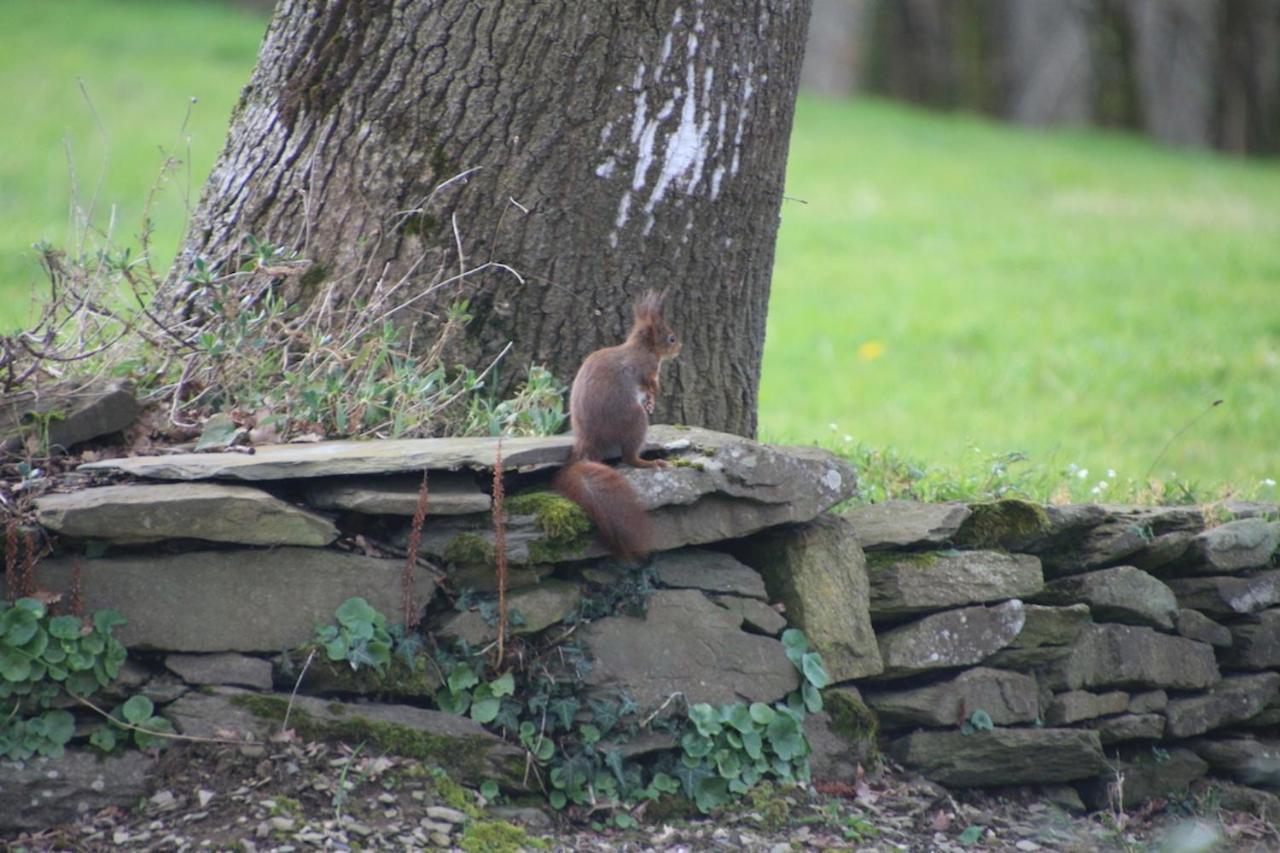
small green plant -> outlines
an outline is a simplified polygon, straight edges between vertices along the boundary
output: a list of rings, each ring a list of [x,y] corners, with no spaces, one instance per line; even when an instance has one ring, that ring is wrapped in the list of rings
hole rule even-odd
[[[704,814],[725,804],[734,796],[744,794],[765,778],[772,777],[784,783],[805,782],[809,777],[809,745],[802,728],[806,713],[819,712],[823,708],[820,690],[831,681],[819,654],[809,650],[807,638],[799,630],[789,629],[781,637],[787,655],[802,676],[801,688],[772,706],[758,702],[747,705],[741,702],[717,707],[702,703],[691,706],[687,715],[692,727],[680,739],[682,758],[677,773],[687,794]]]
[[[112,634],[114,628],[125,623],[124,617],[114,610],[98,610],[89,621],[70,615],[51,615],[44,603],[34,598],[21,598],[11,604],[0,600],[0,701],[5,709],[0,720],[0,756],[21,760],[35,755],[58,756],[74,733],[74,718],[68,711],[50,707],[62,692],[86,698],[115,678],[127,654],[122,644]]]
[[[97,729],[90,735],[90,743],[104,752],[110,752],[121,746],[124,740],[131,737],[134,744],[141,749],[159,748],[168,742],[164,735],[174,733],[173,725],[166,719],[156,714],[153,702],[145,696],[135,695],[114,709],[108,719],[108,724]]]
[[[961,725],[960,730],[963,735],[971,735],[979,731],[990,731],[994,729],[994,724],[989,714],[985,710],[979,709],[975,709]]]
[[[370,605],[364,598],[354,597],[346,600],[334,611],[339,624],[323,626],[317,629],[316,639],[331,661],[347,661],[354,671],[366,666],[374,668],[380,675],[385,674],[386,667],[391,663],[393,640],[384,615]]]
[[[442,710],[456,715],[468,714],[474,720],[482,724],[491,723],[497,718],[502,707],[502,699],[514,694],[515,684],[513,675],[509,672],[491,681],[483,681],[469,662],[463,661],[453,664],[447,671],[445,682],[437,691],[435,696],[436,704]]]

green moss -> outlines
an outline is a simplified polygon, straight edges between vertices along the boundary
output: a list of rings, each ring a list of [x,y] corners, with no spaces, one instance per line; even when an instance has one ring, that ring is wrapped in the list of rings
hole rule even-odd
[[[873,763],[878,761],[878,750],[876,744],[879,734],[879,724],[877,715],[864,703],[855,691],[835,689],[824,692],[824,705],[831,718],[832,730],[860,749],[865,748],[867,759]]]
[[[299,814],[302,810],[302,805],[298,800],[283,796],[276,796],[272,798],[272,805],[270,809],[270,815],[275,816],[283,815],[287,816]]]
[[[760,825],[768,831],[776,832],[788,826],[791,820],[792,802],[777,790],[771,782],[766,781],[759,784],[750,790],[746,795],[749,812],[759,816]]]
[[[432,789],[436,796],[446,805],[464,813],[473,818],[478,817],[480,813],[470,792],[449,776],[447,772],[438,767],[433,767],[428,771],[431,778]]]
[[[447,561],[457,563],[484,563],[491,564],[494,560],[494,550],[493,545],[477,533],[460,533],[447,544],[444,550],[444,556]]]
[[[671,467],[682,468],[690,468],[701,472],[706,470],[704,463],[681,459],[672,459],[667,461]]]
[[[1052,527],[1045,508],[1039,504],[1017,499],[1004,499],[995,502],[974,504],[970,506],[972,514],[962,525],[955,537],[956,544],[979,548],[999,547],[1013,550],[1048,532]]]
[[[585,544],[585,536],[591,529],[591,523],[578,505],[553,492],[547,491],[537,491],[512,496],[505,501],[504,508],[509,515],[530,515],[534,517],[539,529],[545,534],[545,538],[532,541],[528,546],[530,562],[554,563],[581,552]]]
[[[512,496],[506,500],[504,505],[508,515],[534,515],[540,529],[551,539],[562,542],[570,541],[588,532],[591,525],[581,508],[575,503],[553,492],[547,491],[537,491]]]
[[[459,843],[462,850],[472,853],[514,853],[521,850],[534,849],[546,849],[549,845],[545,839],[530,836],[524,828],[499,820],[481,820],[470,822],[465,829]]]

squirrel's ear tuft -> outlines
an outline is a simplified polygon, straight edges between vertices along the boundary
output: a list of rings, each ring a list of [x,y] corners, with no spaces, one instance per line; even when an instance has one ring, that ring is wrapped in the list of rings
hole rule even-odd
[[[636,305],[635,312],[637,319],[651,319],[661,316],[666,291],[658,291],[650,290],[645,295]]]

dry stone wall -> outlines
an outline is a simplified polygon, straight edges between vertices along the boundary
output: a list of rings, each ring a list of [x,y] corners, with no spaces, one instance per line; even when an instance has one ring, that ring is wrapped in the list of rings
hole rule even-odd
[[[513,632],[535,638],[574,634],[589,661],[583,687],[597,694],[625,692],[643,715],[684,702],[776,701],[797,688],[799,679],[778,638],[788,625],[805,631],[837,683],[826,691],[828,711],[807,721],[816,778],[850,779],[874,746],[909,769],[950,786],[1071,785],[1088,806],[1105,807],[1119,777],[1124,803],[1183,787],[1204,774],[1266,789],[1280,787],[1280,525],[1274,505],[1246,504],[1201,508],[884,503],[832,514],[830,508],[856,495],[854,472],[840,459],[818,450],[774,447],[702,430],[655,426],[649,447],[672,463],[662,470],[622,469],[654,519],[659,550],[644,567],[622,566],[544,489],[570,448],[568,437],[505,440],[507,536]],[[471,782],[490,777],[511,790],[523,786],[521,751],[468,720],[429,710],[438,672],[389,684],[339,666],[306,663],[302,648],[345,599],[359,595],[397,622],[402,614],[404,554],[424,468],[428,471],[428,514],[412,579],[412,607],[433,635],[481,648],[497,635],[485,599],[495,588],[491,481],[496,441],[462,439],[297,445],[238,452],[105,460],[81,467],[84,488],[39,496],[35,513],[61,552],[36,568],[41,587],[66,591],[77,573],[86,608],[118,608],[130,621],[118,633],[132,652],[119,690],[144,692],[184,734],[267,737],[295,686],[306,700],[293,704],[307,736],[342,736],[358,718],[382,730],[416,733]],[[47,825],[49,801],[66,810],[102,805],[101,785],[79,798],[64,785],[42,799],[34,770],[20,793],[0,778],[0,827]],[[133,765],[120,802],[135,798],[146,768]],[[659,735],[633,745],[631,754],[673,746]],[[642,613],[614,605],[633,592],[646,599]]]
[[[853,509],[847,515],[867,556],[871,612],[885,671],[857,683],[862,699],[878,715],[888,755],[940,783],[961,786],[1073,783],[1089,807],[1105,807],[1119,797],[1127,808],[1142,798],[1178,790],[1207,773],[1272,789],[1280,787],[1280,730],[1280,570],[1277,566],[1280,522],[1274,505],[1236,503],[1207,510],[1192,507],[1044,506],[1013,500],[974,505],[922,505],[892,502]]]

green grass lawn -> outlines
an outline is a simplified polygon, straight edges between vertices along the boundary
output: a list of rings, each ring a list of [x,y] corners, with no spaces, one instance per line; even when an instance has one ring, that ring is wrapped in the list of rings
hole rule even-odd
[[[1211,485],[1230,481],[1246,493],[1274,498],[1276,489],[1258,484],[1280,470],[1280,165],[1158,148],[1134,138],[1093,132],[1034,133],[970,117],[932,114],[870,101],[836,103],[802,98],[796,124],[783,216],[761,393],[761,431],[766,439],[898,448],[913,457],[979,478],[994,453],[1023,450],[1045,471],[1087,467],[1072,492],[1083,497],[1113,469],[1116,497],[1122,481],[1142,479],[1169,438],[1217,399],[1225,400],[1169,446],[1151,476]],[[187,156],[180,129],[191,97],[198,99],[189,125],[191,173],[175,174],[155,210],[157,264],[169,262],[182,230],[186,203],[196,196],[219,149],[230,109],[251,70],[266,20],[213,0],[0,0],[0,113],[8,118],[0,127],[0,327],[13,328],[42,282],[29,244],[41,239],[67,246],[72,185],[63,140],[69,139],[80,200],[97,197],[94,221],[127,242],[139,232],[143,202],[167,152]],[[94,106],[86,105],[76,79],[82,79]]]
[[[30,244],[43,240],[60,247],[74,246],[79,229],[69,227],[72,191],[84,207],[93,206],[93,223],[101,230],[112,228],[116,240],[136,245],[147,193],[156,183],[167,153],[190,161],[168,179],[153,207],[155,263],[166,266],[175,252],[184,226],[188,197],[192,206],[223,142],[230,112],[254,64],[267,19],[212,0],[0,0],[0,124],[0,329],[10,331],[27,317],[32,298],[46,286]],[[189,105],[192,113],[184,136],[182,129]]]
[[[965,467],[994,451],[1022,450],[1044,466],[1088,468],[1085,480],[1142,478],[1170,437],[1219,398],[1224,401],[1171,444],[1151,475],[1210,484],[1229,481],[1252,493],[1263,479],[1280,479],[1280,165],[1159,148],[1132,137],[1093,132],[1032,132],[965,116],[944,116],[876,102],[840,103],[802,98],[793,134],[787,192],[784,208],[770,309],[761,395],[761,432],[769,439],[851,439],[874,446],[893,446],[938,465]]]

